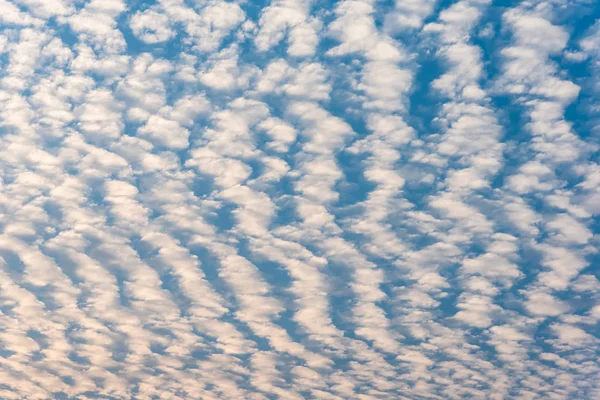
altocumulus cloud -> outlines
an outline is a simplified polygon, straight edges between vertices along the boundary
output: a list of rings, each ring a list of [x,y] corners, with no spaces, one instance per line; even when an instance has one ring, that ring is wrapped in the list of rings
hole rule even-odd
[[[279,0],[0,0],[0,399],[600,399],[600,159],[600,7],[593,1]]]

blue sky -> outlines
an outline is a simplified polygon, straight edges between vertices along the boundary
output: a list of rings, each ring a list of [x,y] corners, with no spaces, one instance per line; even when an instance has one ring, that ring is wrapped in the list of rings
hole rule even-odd
[[[600,255],[600,152],[600,8],[595,1],[277,0],[266,1],[224,0],[0,0],[0,399],[600,399]]]

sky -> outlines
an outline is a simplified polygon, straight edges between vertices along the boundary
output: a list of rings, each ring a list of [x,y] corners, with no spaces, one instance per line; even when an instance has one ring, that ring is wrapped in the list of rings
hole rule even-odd
[[[541,399],[600,400],[600,3],[593,0],[152,0],[0,0],[0,399],[416,399]]]

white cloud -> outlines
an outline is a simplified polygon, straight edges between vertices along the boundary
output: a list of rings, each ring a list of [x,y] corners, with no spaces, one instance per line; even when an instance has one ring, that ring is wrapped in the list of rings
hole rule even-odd
[[[201,69],[198,74],[200,82],[209,87],[218,90],[224,90],[229,91],[237,89],[244,89],[249,85],[250,81],[257,72],[256,68],[242,67],[238,66],[238,48],[235,46],[223,50],[219,53],[212,57],[208,66],[205,64]]]
[[[111,92],[104,90],[96,90],[87,94],[86,101],[75,110],[75,114],[79,122],[80,127],[85,134],[89,135],[91,142],[101,142],[106,138],[117,138],[121,133],[123,126],[120,103],[116,102]]]
[[[196,47],[201,51],[212,51],[217,49],[224,38],[245,19],[245,13],[236,3],[224,1],[216,1],[210,3],[200,11],[198,20],[192,20],[186,26],[186,30],[195,40]]]
[[[465,260],[461,269],[466,273],[471,274],[478,274],[491,279],[504,277],[509,278],[518,278],[521,274],[518,269],[518,267],[504,258],[493,253],[487,253],[476,258]]]
[[[568,243],[585,244],[592,238],[593,234],[586,226],[575,219],[565,214],[558,214],[554,219],[547,224],[547,228],[552,231],[557,231],[555,238],[557,240]]]
[[[441,33],[442,41],[449,43],[460,42],[472,30],[474,26],[481,17],[482,9],[490,3],[485,1],[460,1],[453,4],[449,7],[441,12],[439,16],[439,22],[430,22],[422,29],[426,32],[437,32]]]
[[[296,141],[297,133],[293,126],[284,121],[277,118],[268,118],[260,123],[259,127],[265,130],[272,140],[269,144],[269,147],[279,152],[286,152],[291,144],[292,144]]]
[[[471,326],[478,328],[485,328],[490,326],[493,321],[489,313],[500,308],[492,303],[491,298],[478,295],[462,295],[456,307],[461,310],[453,317]]]
[[[568,306],[548,293],[538,292],[528,292],[527,295],[528,299],[525,304],[527,311],[536,316],[558,316],[569,310]]]
[[[543,192],[550,191],[554,188],[553,173],[551,169],[539,162],[531,161],[519,168],[520,173],[509,177],[507,183],[507,187],[520,194],[524,194],[534,192]]]
[[[151,113],[155,113],[166,105],[166,88],[163,80],[172,70],[172,66],[167,60],[156,60],[149,54],[142,54],[135,59],[129,67],[129,71],[124,78],[119,81],[114,94],[127,101],[130,110],[134,110],[140,109],[145,110],[147,114],[140,113],[146,117],[141,118],[142,121],[149,117]],[[132,115],[131,111],[127,113]]]
[[[418,1],[414,0],[396,0],[394,6],[394,11],[385,16],[385,25],[386,29],[392,32],[419,28],[423,25],[423,21],[433,12],[437,1],[435,0]]]
[[[48,1],[44,0],[17,0],[14,2],[26,7],[37,17],[47,19],[56,16],[62,16],[70,14],[73,10],[71,0],[52,0]]]
[[[262,93],[271,93],[282,94],[303,99],[318,100],[328,100],[332,89],[329,79],[329,74],[320,63],[303,63],[296,69],[289,66],[285,61],[280,59],[269,64],[262,74],[257,86],[258,91]]]
[[[376,109],[386,111],[401,111],[405,108],[404,99],[404,94],[411,90],[412,75],[409,71],[398,68],[394,64],[386,62],[371,62],[364,65],[361,82],[357,87],[374,100],[364,103],[365,109]]]
[[[130,26],[134,34],[141,40],[151,44],[164,42],[169,40],[174,37],[175,31],[170,28],[170,22],[167,15],[151,10],[144,10],[146,11],[136,13],[131,19]]]
[[[286,52],[291,56],[297,57],[313,55],[316,47],[319,42],[318,32],[321,24],[318,19],[311,17],[309,13],[313,1],[285,0],[273,0],[270,5],[262,10],[259,22],[259,29],[255,39],[255,43],[258,49],[264,51],[271,49],[283,40],[287,34],[288,42],[289,46]]]
[[[20,10],[19,7],[6,0],[0,0],[0,19],[3,23],[13,25],[21,25],[25,26],[32,25],[41,25],[42,21],[34,18],[27,13]]]
[[[519,44],[529,47],[533,47],[537,50],[551,54],[561,51],[566,45],[568,38],[568,33],[561,28],[552,24],[544,18],[537,16],[524,14],[519,11],[509,11],[503,15],[504,19],[513,26],[515,36]]]
[[[462,0],[457,2],[346,0],[331,5],[312,1],[161,0],[140,9],[120,0],[66,1],[0,0],[0,188],[0,326],[0,398],[110,397],[115,398],[401,398],[596,398],[597,355],[600,287],[595,272],[600,185],[593,131],[598,52],[596,24],[583,34],[573,29],[580,4],[526,2],[502,7],[501,18],[491,18],[498,5],[486,0]]]
[[[574,326],[565,324],[553,324],[552,329],[558,337],[561,342],[570,346],[585,345],[594,341],[594,338],[583,330]]]
[[[92,0],[76,13],[68,17],[68,22],[72,30],[81,35],[82,41],[89,42],[92,44],[95,50],[104,52],[110,54],[118,53],[125,49],[126,44],[123,36],[121,32],[117,27],[116,19],[121,12],[125,10],[125,5],[122,0]]]

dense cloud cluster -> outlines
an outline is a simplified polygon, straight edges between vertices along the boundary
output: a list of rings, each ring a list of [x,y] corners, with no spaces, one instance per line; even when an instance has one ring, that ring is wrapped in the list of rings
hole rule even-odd
[[[263,0],[0,0],[0,399],[599,399],[600,393],[600,5],[592,1],[392,0]]]

